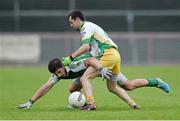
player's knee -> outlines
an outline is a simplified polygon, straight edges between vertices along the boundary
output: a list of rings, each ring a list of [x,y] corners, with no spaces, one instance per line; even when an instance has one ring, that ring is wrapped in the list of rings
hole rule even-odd
[[[122,87],[126,90],[130,91],[134,89],[134,85],[128,82],[124,83]]]
[[[109,92],[114,93],[116,92],[116,88],[108,87]]]
[[[88,64],[92,63],[93,59],[91,56],[89,59],[88,57],[85,61],[85,65],[90,65]]]
[[[72,86],[74,87],[70,87],[69,90],[69,92],[72,93],[76,91],[78,91],[76,87]]]
[[[74,92],[74,90],[75,89],[71,88],[69,90],[70,93]]]
[[[69,92],[72,93],[76,91],[80,91],[81,90],[81,86],[73,84],[69,89]]]

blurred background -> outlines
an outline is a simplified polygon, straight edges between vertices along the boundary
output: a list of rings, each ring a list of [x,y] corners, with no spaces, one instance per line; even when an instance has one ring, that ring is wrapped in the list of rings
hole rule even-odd
[[[47,64],[49,60],[56,57],[61,58],[70,54],[80,46],[80,41],[81,37],[79,33],[71,29],[68,24],[67,17],[68,13],[75,9],[80,9],[86,15],[86,19],[100,25],[104,30],[108,32],[111,37],[117,44],[122,57],[122,63],[125,65],[145,65],[168,64],[180,64],[180,0],[0,0],[0,65],[15,64],[19,65],[30,64]]]

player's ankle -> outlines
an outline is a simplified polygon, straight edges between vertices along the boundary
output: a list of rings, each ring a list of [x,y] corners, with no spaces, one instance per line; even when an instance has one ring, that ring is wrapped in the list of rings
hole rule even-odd
[[[130,100],[132,101],[128,102],[128,105],[131,107],[135,107],[133,106],[137,105],[135,101],[134,100]]]
[[[89,105],[94,104],[96,105],[96,102],[94,101],[88,101],[87,104],[91,104]]]
[[[87,104],[91,104],[95,103],[94,97],[92,96],[87,96]]]

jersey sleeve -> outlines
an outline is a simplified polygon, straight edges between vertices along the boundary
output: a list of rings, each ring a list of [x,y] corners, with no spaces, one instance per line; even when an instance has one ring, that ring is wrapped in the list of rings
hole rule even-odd
[[[60,79],[55,75],[53,73],[49,79],[51,81],[53,82],[51,83],[55,83],[54,84],[58,82]]]
[[[81,32],[82,38],[81,42],[83,43],[81,44],[89,44],[92,40],[93,33],[94,33],[92,28],[90,26],[86,25],[87,26],[82,27]]]
[[[84,63],[85,63],[85,58],[77,61],[73,61],[69,66],[69,68],[72,72],[76,73],[81,72],[81,71],[86,69],[87,68]]]

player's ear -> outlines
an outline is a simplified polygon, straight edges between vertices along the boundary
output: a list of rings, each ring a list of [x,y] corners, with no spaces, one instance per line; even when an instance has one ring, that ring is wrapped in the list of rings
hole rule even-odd
[[[65,66],[62,62],[62,66],[60,68],[66,69],[65,68]]]
[[[77,16],[75,20],[79,22],[82,20],[78,17]]]

